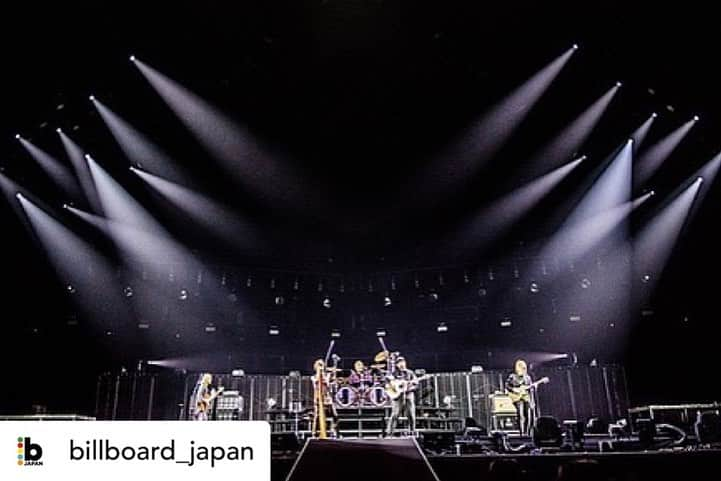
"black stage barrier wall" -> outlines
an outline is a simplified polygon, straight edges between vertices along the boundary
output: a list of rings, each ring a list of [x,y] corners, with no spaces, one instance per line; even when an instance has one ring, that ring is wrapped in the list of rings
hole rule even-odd
[[[627,417],[629,405],[626,378],[623,367],[612,365],[595,367],[587,366],[541,368],[534,371],[535,378],[547,376],[551,381],[539,389],[537,400],[541,414],[554,416],[560,420],[571,419],[586,420],[596,416],[611,421]],[[96,409],[97,419],[184,419],[188,417],[187,400],[198,377],[198,373],[162,372],[130,372],[117,375],[105,374],[98,379]],[[453,417],[474,418],[480,425],[491,427],[491,394],[502,390],[508,371],[485,371],[477,373],[466,372],[436,373],[421,383],[419,406],[443,407],[448,405],[454,409]],[[275,409],[296,411],[311,406],[312,390],[309,376],[254,375],[234,376],[229,374],[215,373],[214,384],[224,386],[226,391],[237,391],[243,399],[238,419],[265,420],[271,398]]]

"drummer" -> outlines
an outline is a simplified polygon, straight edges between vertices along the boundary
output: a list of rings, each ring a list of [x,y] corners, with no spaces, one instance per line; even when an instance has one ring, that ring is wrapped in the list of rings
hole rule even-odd
[[[353,387],[357,389],[365,389],[373,385],[373,378],[370,370],[366,368],[365,364],[360,360],[356,360],[353,365],[353,369],[350,375],[349,380],[349,384]]]

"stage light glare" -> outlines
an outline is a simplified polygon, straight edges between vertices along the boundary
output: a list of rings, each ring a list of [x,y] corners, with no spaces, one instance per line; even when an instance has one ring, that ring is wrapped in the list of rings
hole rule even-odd
[[[123,289],[123,293],[126,298],[130,298],[133,297],[134,293],[132,286],[127,286]]]
[[[322,302],[322,306],[327,309],[330,309],[332,306],[332,302],[330,298],[329,297],[325,297]]]
[[[535,282],[531,282],[529,288],[530,292],[535,294],[536,293],[540,292],[540,287],[538,283],[534,281]]]
[[[184,288],[179,291],[178,299],[182,301],[184,301],[188,299],[189,297],[189,291],[186,289]]]
[[[331,331],[331,338],[336,339],[340,338],[341,337],[341,333],[339,330],[335,329]]]
[[[644,274],[641,279],[643,283],[647,283],[651,280],[651,276],[648,274]]]
[[[19,193],[16,193],[15,197],[19,200],[23,199],[24,197],[21,193],[17,192]]]
[[[615,85],[616,87],[620,87],[622,86],[622,82],[618,81],[617,81]]]
[[[696,182],[701,183],[702,183],[704,179],[702,178],[704,177],[699,176],[698,178],[697,176]]]
[[[15,134],[15,139],[20,140],[22,138],[20,134]]]
[[[62,130],[59,126],[57,129],[56,127],[56,132],[59,134],[63,133],[62,132]]]
[[[572,46],[572,47],[574,50],[578,50],[579,49],[579,45],[574,43]]]
[[[136,62],[136,57],[134,55],[130,55],[129,58],[130,61],[132,62]]]
[[[448,327],[446,323],[441,322],[441,323],[438,324],[436,329],[438,333],[443,333],[448,331]]]
[[[651,116],[654,118],[657,118],[658,116],[659,115],[655,112],[653,112]]]
[[[588,289],[591,285],[591,281],[587,278],[583,278],[580,283],[580,286],[584,289]]]
[[[627,142],[629,144],[633,144],[634,140],[633,138],[629,138]]]
[[[696,114],[693,118],[694,123],[695,122],[698,122],[700,119],[701,118],[697,115]]]
[[[90,95],[89,98],[89,100],[93,102],[95,101],[95,97],[94,95]]]
[[[280,331],[278,327],[276,326],[270,326],[269,331],[268,329],[268,334],[272,336],[278,336],[280,333]]]
[[[392,300],[389,296],[385,296],[384,299],[383,303],[384,307],[390,307],[392,304]]]

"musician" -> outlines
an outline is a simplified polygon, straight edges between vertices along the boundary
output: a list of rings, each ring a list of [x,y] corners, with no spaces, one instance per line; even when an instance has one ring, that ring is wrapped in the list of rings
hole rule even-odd
[[[338,419],[338,415],[331,396],[331,385],[335,380],[335,372],[327,371],[324,359],[317,359],[313,365],[313,375],[311,379],[313,387],[313,393],[316,420],[320,408],[324,409],[326,418],[331,418],[331,433],[336,434],[336,426]],[[320,403],[318,397],[318,383],[323,382],[323,387],[324,399]],[[320,373],[321,378],[319,379],[318,373]]]
[[[519,416],[519,426],[520,434],[525,435],[529,434],[533,421],[532,394],[531,390],[533,382],[532,378],[528,373],[527,363],[522,359],[518,359],[515,363],[514,368],[514,372],[510,374],[506,381],[505,387],[508,392],[519,395],[518,400],[513,403]]]
[[[417,378],[414,372],[407,368],[407,362],[401,355],[395,359],[395,367],[387,377],[388,381],[406,381],[407,387],[403,393],[396,399],[392,403],[392,408],[391,415],[388,421],[386,432],[386,436],[392,436],[399,418],[405,413],[409,423],[409,429],[412,434],[415,434],[416,428],[416,416],[415,393],[417,386]]]
[[[349,377],[349,384],[353,387],[357,389],[364,389],[371,386],[373,383],[372,375],[365,365],[362,360],[356,360],[353,365],[353,370]]]
[[[213,376],[209,373],[201,374],[191,396],[192,419],[196,421],[208,421],[208,414],[209,400],[211,396],[210,386],[213,380]]]

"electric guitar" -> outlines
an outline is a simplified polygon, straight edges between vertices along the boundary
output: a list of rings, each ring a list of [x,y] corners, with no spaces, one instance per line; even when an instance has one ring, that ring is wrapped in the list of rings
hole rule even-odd
[[[203,399],[199,400],[197,404],[197,411],[202,413],[207,411],[210,407],[210,406],[214,399],[220,395],[224,391],[224,387],[220,387],[218,390],[214,390],[209,394],[204,395]]]
[[[418,383],[426,379],[430,379],[430,375],[424,375],[410,381],[399,379],[392,379],[387,382],[385,389],[387,396],[393,401],[399,398],[403,395],[415,389]]]
[[[515,403],[521,401],[530,401],[530,391],[537,388],[540,385],[549,383],[550,379],[548,377],[544,377],[528,385],[525,385],[514,388],[508,394],[512,402]]]

